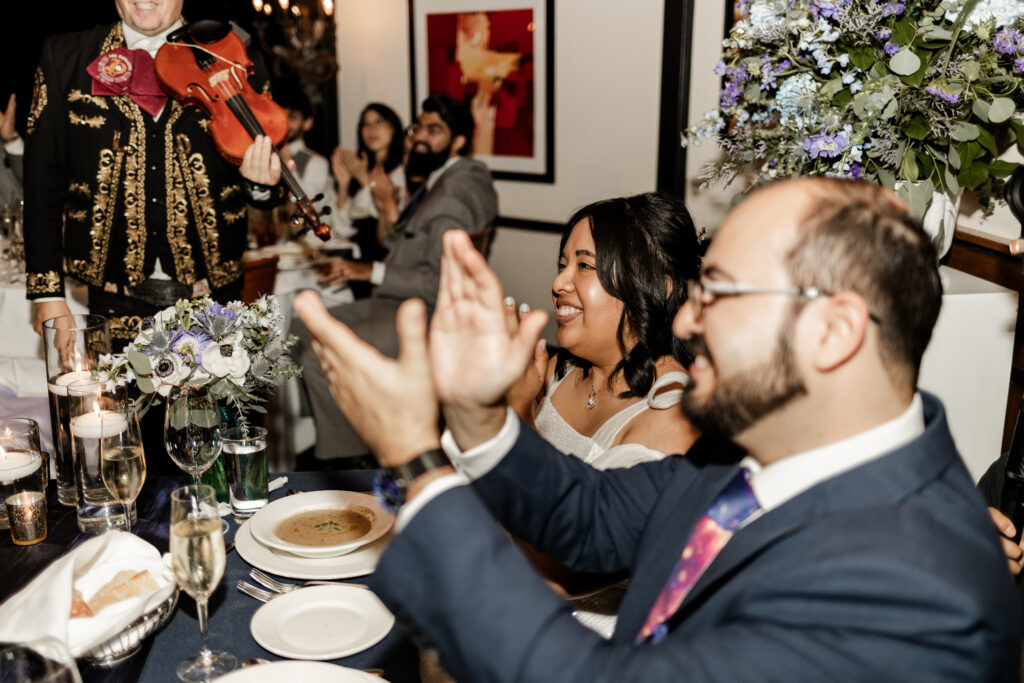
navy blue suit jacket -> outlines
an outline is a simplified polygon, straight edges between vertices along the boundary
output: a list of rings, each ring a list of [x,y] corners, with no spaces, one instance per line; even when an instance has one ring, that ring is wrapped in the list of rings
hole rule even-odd
[[[574,458],[563,456],[525,426],[515,447],[499,465],[471,487],[457,487],[430,501],[392,542],[371,579],[372,587],[398,616],[426,635],[440,649],[444,666],[459,680],[474,681],[959,681],[1017,681],[1022,630],[1013,585],[987,511],[954,447],[940,403],[925,395],[926,432],[911,443],[880,458],[818,484],[738,531],[690,592],[669,623],[669,636],[657,645],[634,646],[632,642],[699,517],[736,470],[736,462],[718,462],[706,451],[622,470],[596,471]],[[632,579],[614,635],[608,642],[574,621],[568,605],[549,590],[493,520],[574,568],[592,571],[631,570]]]

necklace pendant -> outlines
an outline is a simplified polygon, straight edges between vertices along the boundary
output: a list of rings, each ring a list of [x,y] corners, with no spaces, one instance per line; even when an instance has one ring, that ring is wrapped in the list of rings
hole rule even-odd
[[[594,408],[596,404],[596,395],[592,394],[588,398],[585,404],[585,409],[590,410]]]

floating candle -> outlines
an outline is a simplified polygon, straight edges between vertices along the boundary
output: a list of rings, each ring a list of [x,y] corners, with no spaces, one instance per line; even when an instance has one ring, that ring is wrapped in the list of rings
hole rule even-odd
[[[42,460],[40,454],[36,451],[7,449],[0,448],[0,485],[8,485],[17,479],[31,475],[40,467]]]
[[[48,384],[49,389],[54,395],[64,396],[68,396],[68,386],[73,383],[80,381],[92,381],[93,377],[89,370],[79,370],[66,373],[57,377],[54,381]]]
[[[100,439],[115,436],[125,431],[129,425],[124,416],[116,412],[104,410],[97,410],[92,412],[82,414],[71,419],[70,427],[72,436],[80,438]]]

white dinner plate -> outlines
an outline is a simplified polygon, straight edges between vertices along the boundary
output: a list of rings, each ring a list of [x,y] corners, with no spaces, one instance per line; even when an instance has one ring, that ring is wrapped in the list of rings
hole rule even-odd
[[[356,492],[336,490],[321,490],[283,497],[264,506],[248,522],[252,536],[262,544],[270,548],[309,558],[335,557],[352,551],[380,538],[390,531],[394,523],[394,516],[384,510],[373,496]],[[344,508],[357,507],[365,509],[372,518],[371,527],[367,533],[355,540],[328,546],[307,546],[289,542],[275,535],[274,529],[280,522],[293,515],[319,509]]]
[[[351,578],[367,575],[373,572],[380,556],[390,539],[389,535],[354,551],[338,557],[314,559],[302,557],[276,551],[261,544],[253,537],[249,530],[249,520],[235,532],[236,551],[242,559],[257,568],[279,576],[297,579],[312,580],[327,580]]]
[[[394,617],[371,590],[340,584],[328,586],[312,586],[280,595],[258,609],[251,620],[250,628],[255,641],[269,651],[283,657],[308,660],[327,660],[351,655],[369,648],[385,637],[394,624]]]
[[[217,681],[225,683],[281,683],[285,681],[301,681],[305,683],[381,683],[382,679],[364,672],[325,662],[313,661],[277,661],[243,668],[216,679]]]

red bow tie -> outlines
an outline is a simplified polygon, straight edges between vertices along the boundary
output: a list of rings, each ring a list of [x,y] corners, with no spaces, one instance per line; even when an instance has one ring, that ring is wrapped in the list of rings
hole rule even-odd
[[[101,55],[88,66],[87,70],[93,80],[92,87],[92,94],[102,96],[127,94],[137,105],[152,116],[157,116],[164,106],[168,98],[158,82],[153,65],[153,58],[145,50],[130,50],[122,46]]]

